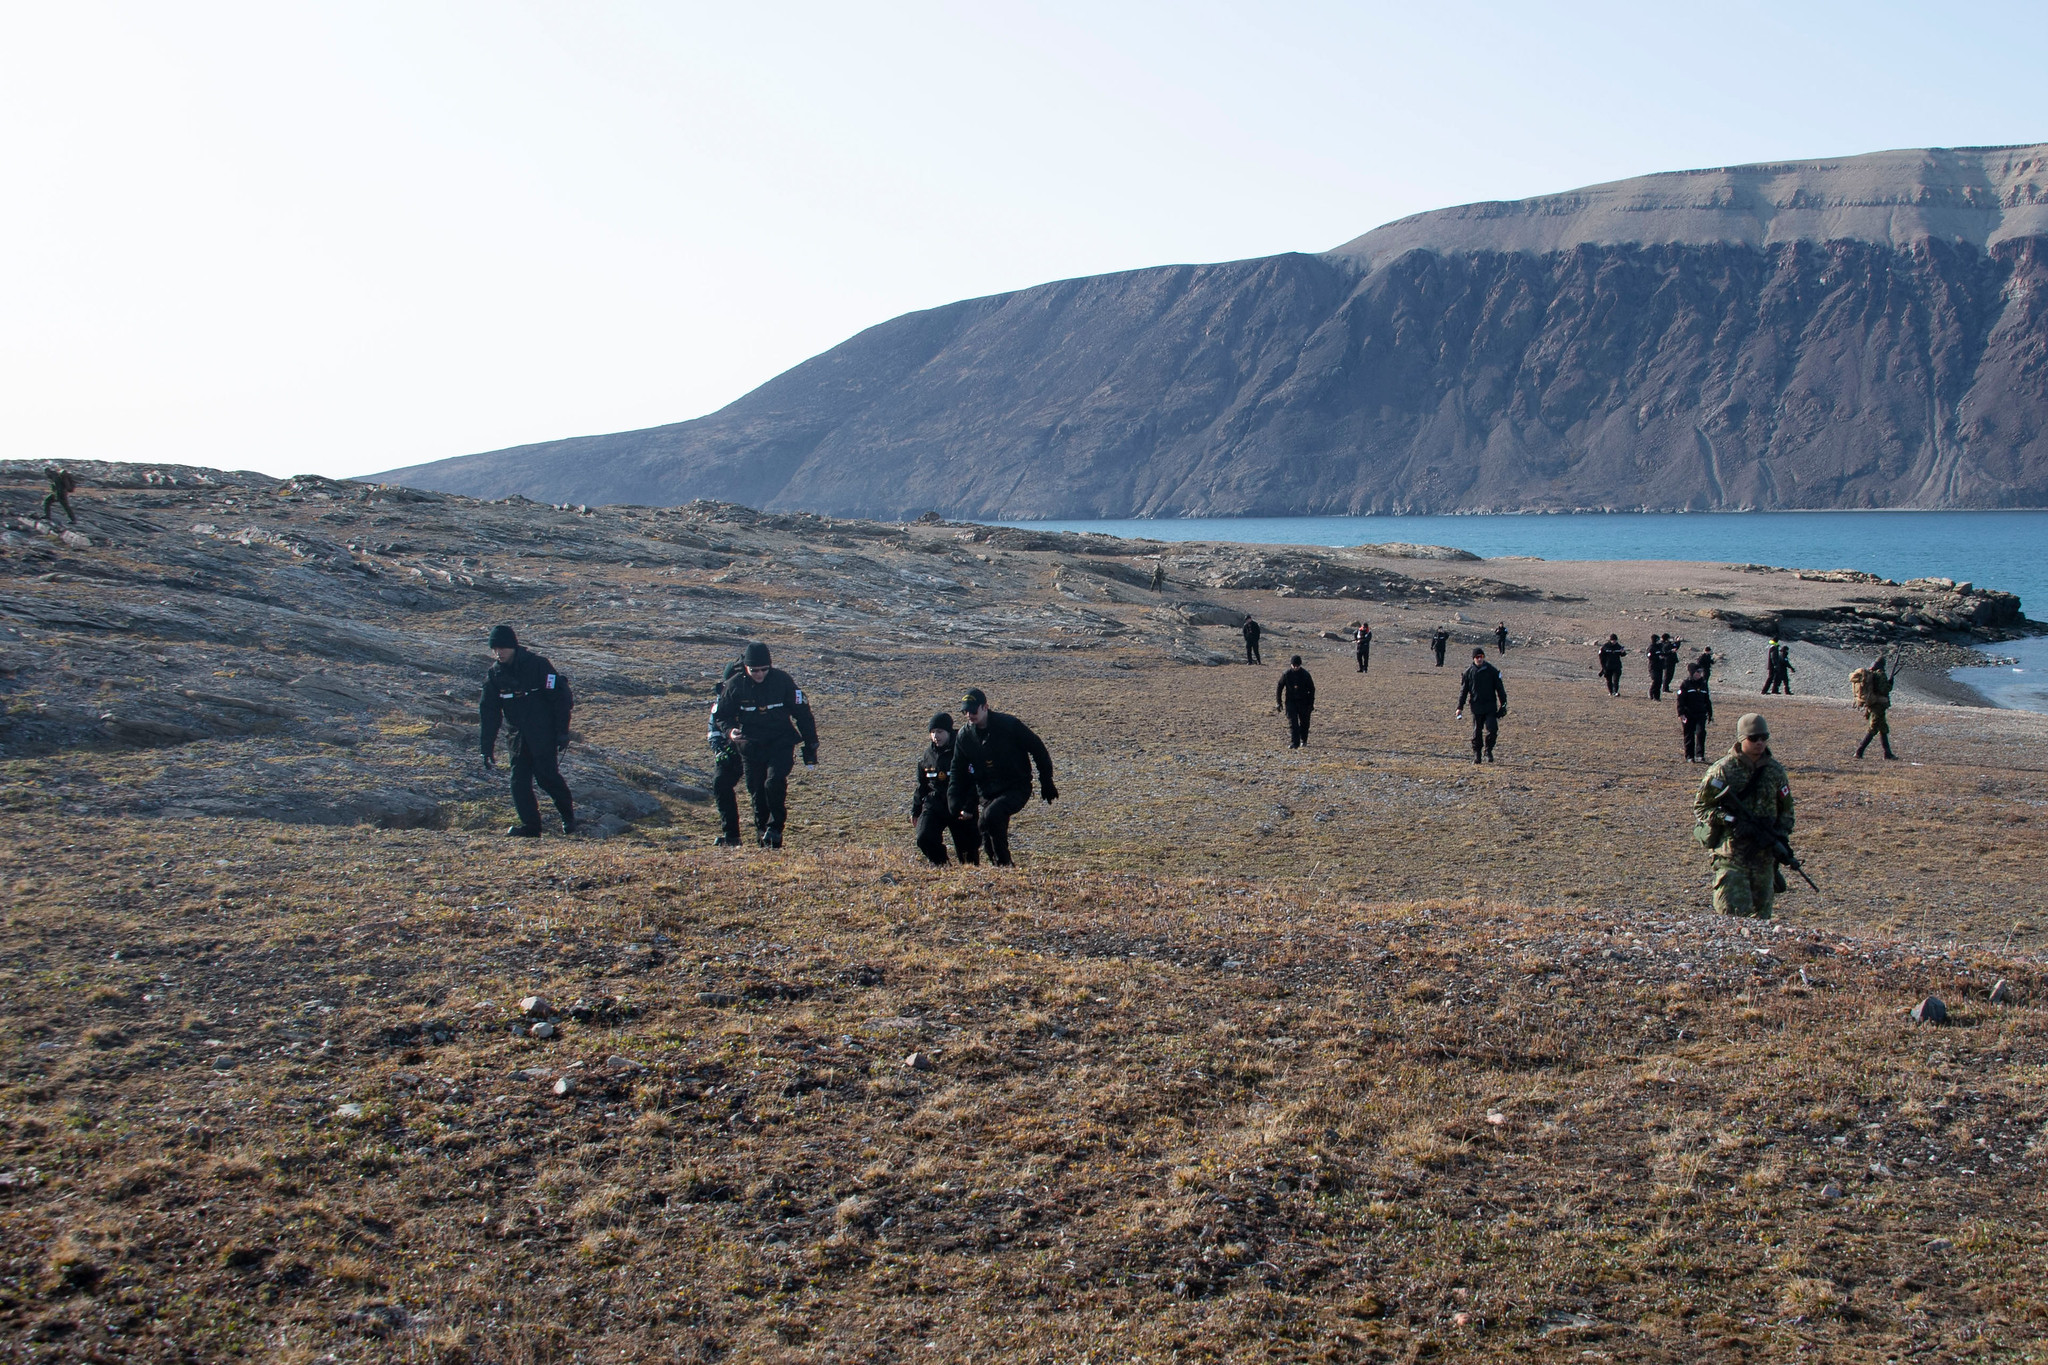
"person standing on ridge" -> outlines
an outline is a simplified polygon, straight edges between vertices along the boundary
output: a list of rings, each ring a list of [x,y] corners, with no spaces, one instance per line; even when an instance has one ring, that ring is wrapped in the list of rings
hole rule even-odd
[[[1713,704],[1707,683],[1697,668],[1692,668],[1677,691],[1675,705],[1681,722],[1686,762],[1707,762],[1707,728],[1713,719]]]
[[[547,659],[520,646],[513,628],[502,623],[492,630],[487,645],[497,661],[485,676],[480,703],[482,765],[487,771],[496,769],[496,740],[502,724],[510,727],[510,788],[519,823],[507,828],[506,835],[533,838],[543,833],[535,791],[536,784],[549,794],[560,815],[565,835],[577,829],[571,790],[559,771],[558,754],[569,746],[573,700],[567,679]]]
[[[795,749],[800,740],[806,768],[818,764],[818,738],[814,717],[802,690],[787,673],[772,666],[772,653],[763,641],[748,643],[743,656],[743,670],[724,683],[711,712],[711,728],[740,750],[759,845],[772,849],[782,847],[787,814],[787,779],[793,767]],[[714,787],[722,823],[721,845],[738,844],[737,799],[732,786]]]
[[[1248,615],[1242,625],[1247,664],[1261,664],[1260,647],[1261,626]]]
[[[951,811],[972,818],[978,805],[978,831],[994,866],[1013,866],[1008,824],[1030,802],[1032,767],[1036,765],[1040,797],[1049,804],[1058,798],[1049,752],[1042,739],[1017,717],[991,711],[984,691],[970,687],[963,698],[963,708],[970,723],[955,739],[949,770],[948,795]]]
[[[1598,668],[1611,696],[1619,695],[1622,671],[1622,660],[1628,651],[1620,643],[1616,634],[1611,633],[1607,641],[1598,648]]]
[[[1739,831],[1735,820],[1721,804],[1731,790],[1734,803],[1789,841],[1796,820],[1787,771],[1770,753],[1768,727],[1762,716],[1751,712],[1738,719],[1736,746],[1704,775],[1695,797],[1695,838],[1712,854],[1714,910],[1730,916],[1770,919],[1775,895],[1783,884],[1774,849]]]
[[[45,467],[44,472],[50,488],[42,502],[42,519],[54,522],[51,512],[53,505],[61,505],[70,523],[76,525],[77,519],[69,501],[69,494],[77,488],[76,476],[70,471],[53,464]]]
[[[1277,680],[1275,696],[1277,710],[1283,711],[1288,721],[1291,749],[1307,746],[1312,713],[1315,702],[1315,685],[1299,654],[1294,656]]]
[[[919,761],[911,811],[917,846],[934,866],[947,866],[945,839],[950,830],[955,852],[961,865],[980,863],[980,839],[974,816],[953,811],[948,794],[955,736],[953,717],[946,712],[932,716],[928,730],[930,742]]]
[[[1509,641],[1508,630],[1503,620],[1497,624],[1495,632],[1496,646],[1496,652],[1503,654],[1507,651]]]
[[[1443,667],[1445,660],[1445,655],[1450,636],[1448,631],[1445,627],[1439,626],[1431,637],[1431,645],[1434,653],[1435,667]]]
[[[1372,643],[1372,632],[1369,622],[1361,620],[1356,625],[1354,632],[1355,653],[1358,673],[1369,672],[1369,659]]]
[[[1880,741],[1884,759],[1892,760],[1897,758],[1889,742],[1888,710],[1893,689],[1893,679],[1887,674],[1884,657],[1880,656],[1868,669],[1854,670],[1850,679],[1854,704],[1865,712],[1869,720],[1869,727],[1856,751],[1856,757],[1862,759],[1873,737]]]
[[[1475,648],[1472,653],[1472,662],[1462,675],[1457,715],[1462,720],[1469,701],[1472,714],[1471,744],[1475,765],[1483,760],[1492,763],[1499,721],[1507,712],[1507,703],[1504,682],[1498,669],[1487,660],[1483,648]]]

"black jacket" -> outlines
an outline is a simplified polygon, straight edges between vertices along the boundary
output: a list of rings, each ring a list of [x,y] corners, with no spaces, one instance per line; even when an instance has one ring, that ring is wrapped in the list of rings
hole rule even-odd
[[[911,812],[913,818],[920,816],[928,804],[943,812],[949,809],[948,793],[950,769],[957,740],[943,748],[930,743],[919,758]]]
[[[1622,669],[1622,659],[1628,652],[1625,647],[1616,642],[1611,641],[1602,644],[1599,649],[1599,669],[1602,674],[1619,674]]]
[[[1290,666],[1282,671],[1276,683],[1275,701],[1287,711],[1296,714],[1312,712],[1315,701],[1315,685],[1306,667]]]
[[[818,741],[814,717],[802,690],[786,672],[772,667],[758,685],[744,671],[734,674],[721,688],[711,714],[711,733],[722,735],[736,727],[742,732],[741,746],[763,750],[791,747],[802,741],[807,762],[815,757]]]
[[[557,672],[549,659],[520,647],[508,663],[494,664],[484,680],[480,705],[481,749],[485,756],[494,754],[501,723],[509,726],[526,746],[539,751],[559,747],[569,734],[573,701],[566,677]]]
[[[1255,620],[1247,618],[1241,627],[1242,633],[1248,640],[1257,640],[1261,633],[1261,628]]]
[[[989,711],[986,730],[969,723],[958,732],[953,745],[949,773],[948,797],[955,812],[967,809],[975,794],[990,799],[1006,792],[1031,791],[1031,764],[1036,763],[1041,791],[1054,791],[1052,765],[1045,743],[1029,727],[1015,716]]]
[[[1507,700],[1503,681],[1498,669],[1488,661],[1470,665],[1463,673],[1461,689],[1456,710],[1464,711],[1468,702],[1474,715],[1481,718],[1498,715],[1506,710]]]
[[[1703,679],[1689,678],[1677,688],[1675,707],[1681,719],[1713,721],[1713,706],[1708,685]]]

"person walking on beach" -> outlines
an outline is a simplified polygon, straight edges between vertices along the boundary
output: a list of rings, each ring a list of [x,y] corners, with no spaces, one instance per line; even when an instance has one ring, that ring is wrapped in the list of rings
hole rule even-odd
[[[1372,631],[1368,622],[1361,620],[1356,625],[1354,632],[1355,654],[1358,672],[1364,673],[1369,671],[1369,660],[1372,643]]]
[[[1653,633],[1646,651],[1646,665],[1649,673],[1650,689],[1650,699],[1654,701],[1661,699],[1663,676],[1663,661],[1662,644],[1659,636]]]
[[[969,688],[962,702],[969,724],[954,742],[948,782],[948,799],[955,814],[976,819],[981,840],[996,867],[1014,866],[1008,832],[1010,822],[1030,801],[1032,769],[1035,764],[1041,798],[1049,804],[1058,798],[1049,751],[1041,738],[1023,721],[1008,714],[992,712],[982,688]]]
[[[1893,688],[1893,679],[1887,674],[1884,656],[1880,656],[1868,669],[1856,669],[1850,677],[1854,704],[1864,711],[1869,720],[1869,727],[1856,751],[1856,757],[1862,759],[1873,737],[1880,741],[1884,759],[1892,760],[1897,758],[1889,742],[1888,709]]]
[[[1598,668],[1611,696],[1619,695],[1622,673],[1622,659],[1628,652],[1618,639],[1618,635],[1611,633],[1607,641],[1598,648]]]
[[[1261,664],[1259,641],[1261,634],[1261,626],[1248,615],[1242,625],[1247,664]]]
[[[1707,728],[1713,718],[1713,703],[1707,683],[1698,669],[1689,669],[1687,679],[1679,686],[1676,696],[1676,710],[1681,722],[1686,762],[1707,762]]]
[[[1457,715],[1462,720],[1469,701],[1472,714],[1471,745],[1475,764],[1482,762],[1494,762],[1493,752],[1498,733],[1498,721],[1506,714],[1507,700],[1503,681],[1498,669],[1487,660],[1483,648],[1475,648],[1472,653],[1472,662],[1462,675]]]
[[[1790,663],[1790,646],[1785,644],[1780,644],[1778,649],[1779,689],[1781,693],[1788,696],[1793,694],[1789,676],[1797,669]]]
[[[1435,666],[1440,668],[1444,665],[1446,650],[1450,635],[1446,628],[1439,626],[1432,635],[1431,642],[1435,660]]]
[[[1712,672],[1717,661],[1713,653],[1712,647],[1708,645],[1695,659],[1693,667],[1697,667],[1710,685]]]
[[[1663,688],[1667,692],[1672,690],[1677,669],[1681,657],[1680,653],[1683,641],[1676,642],[1668,632],[1662,635],[1662,666]]]
[[[1751,712],[1738,719],[1736,746],[1704,775],[1695,797],[1695,838],[1710,851],[1714,873],[1712,894],[1715,911],[1731,916],[1770,919],[1776,892],[1783,884],[1775,850],[1739,830],[1735,819],[1722,804],[1732,790],[1734,803],[1788,841],[1796,820],[1787,771],[1771,754],[1768,727],[1762,716]]]
[[[1495,632],[1496,646],[1496,652],[1504,654],[1508,647],[1508,629],[1503,620],[1497,624]]]
[[[1289,725],[1290,750],[1307,746],[1312,714],[1315,703],[1315,684],[1300,655],[1294,655],[1276,682],[1276,709],[1283,711]]]

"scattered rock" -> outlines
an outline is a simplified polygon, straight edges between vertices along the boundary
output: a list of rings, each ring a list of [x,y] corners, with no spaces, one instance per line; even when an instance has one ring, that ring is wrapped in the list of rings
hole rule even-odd
[[[2012,1003],[2015,993],[2006,979],[2000,978],[1992,988],[1987,996],[1990,1003],[1999,1004]]]
[[[350,1102],[338,1105],[334,1112],[335,1117],[347,1120],[353,1120],[362,1118],[365,1111],[362,1103]]]
[[[1929,996],[1911,1010],[1911,1017],[1914,1022],[1942,1025],[1948,1023],[1948,1012],[1944,1003],[1938,998]]]
[[[544,1021],[531,1026],[530,1036],[544,1040],[551,1039],[557,1035],[558,1029],[553,1023]]]
[[[716,1008],[726,1008],[739,1004],[739,998],[736,994],[712,991],[702,991],[697,994],[697,1002],[701,1005]]]
[[[566,1076],[557,1080],[552,1088],[552,1093],[559,1097],[565,1097],[574,1093],[577,1088],[576,1081],[572,1078]]]
[[[1834,1182],[1828,1182],[1821,1188],[1820,1197],[1824,1200],[1830,1202],[1838,1201],[1843,1198],[1844,1194],[1842,1187]]]
[[[929,1054],[922,1052],[914,1052],[905,1059],[904,1065],[912,1070],[921,1071],[930,1071],[934,1069],[935,1063]]]
[[[236,1060],[230,1056],[222,1055],[215,1058],[212,1063],[212,1069],[218,1072],[226,1072],[234,1070],[237,1065]]]
[[[519,1000],[519,1008],[522,1014],[530,1018],[546,1018],[554,1013],[544,996],[532,995]]]
[[[645,1072],[648,1068],[643,1064],[621,1055],[612,1055],[607,1059],[606,1066],[613,1070],[631,1073]]]

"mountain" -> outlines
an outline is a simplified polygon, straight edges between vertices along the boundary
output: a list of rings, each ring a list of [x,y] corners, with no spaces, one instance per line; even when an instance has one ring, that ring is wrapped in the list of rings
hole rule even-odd
[[[701,497],[845,515],[1009,518],[1549,510],[2048,506],[2048,145],[1912,151],[1652,175],[1535,199],[1454,207],[1393,222],[1325,253],[1148,269],[1063,281],[901,316],[870,328],[704,418],[646,430],[554,441],[393,470],[381,478],[432,490],[560,501],[671,504]]]

